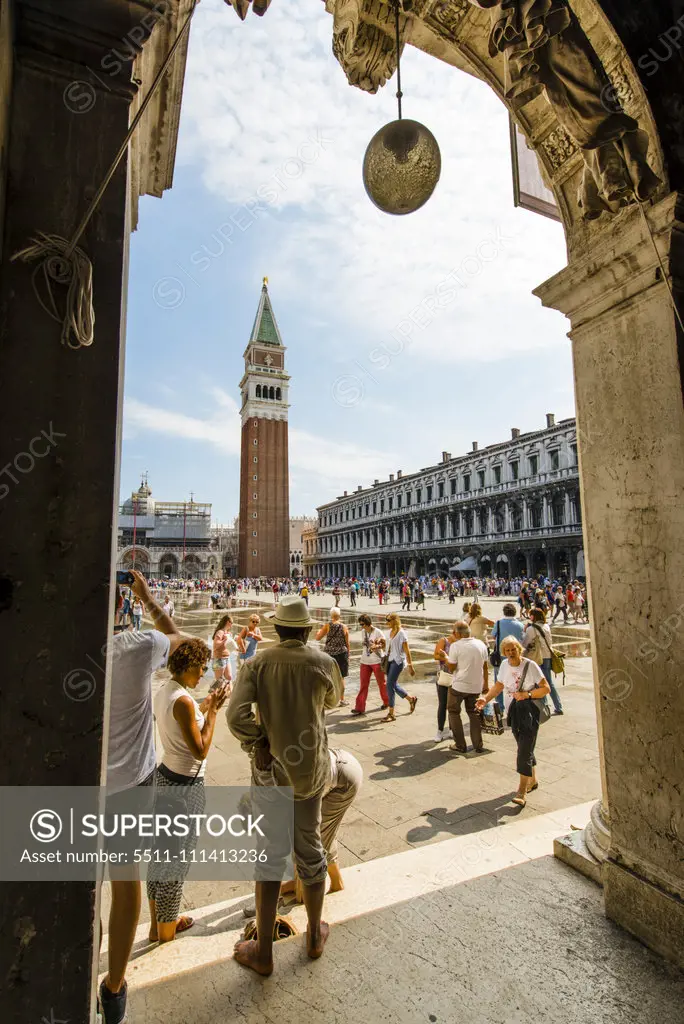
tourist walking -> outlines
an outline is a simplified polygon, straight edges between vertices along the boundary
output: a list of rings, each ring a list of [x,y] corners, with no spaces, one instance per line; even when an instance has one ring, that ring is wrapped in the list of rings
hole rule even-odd
[[[139,631],[141,627],[142,620],[144,609],[143,601],[138,597],[134,595],[132,605],[132,617],[134,630]]]
[[[511,728],[517,745],[517,758],[516,767],[519,777],[518,789],[512,800],[517,806],[525,807],[527,794],[537,788],[535,748],[540,722],[540,710],[534,701],[545,698],[549,691],[548,683],[538,665],[533,661],[523,656],[523,645],[512,635],[502,642],[503,661],[499,669],[498,680],[477,702],[478,711],[503,691],[508,724]]]
[[[555,611],[551,622],[555,622],[557,617],[562,613],[565,625],[567,623],[568,618],[567,601],[563,587],[559,585],[554,594],[554,599]]]
[[[343,681],[341,698],[338,706],[348,706],[348,702],[344,697],[345,682],[349,671],[349,660],[350,648],[348,627],[341,620],[341,613],[339,608],[335,607],[330,610],[330,622],[323,625],[316,634],[316,640],[320,641],[325,638],[324,650],[337,662]]]
[[[491,635],[494,641],[494,647],[490,659],[494,672],[494,683],[497,679],[498,667],[501,661],[501,644],[506,637],[513,636],[522,642],[525,627],[522,621],[518,619],[515,605],[507,602],[503,607],[503,616],[495,622]],[[504,702],[503,693],[500,693],[496,699],[502,711],[504,710]]]
[[[362,651],[360,661],[360,686],[355,705],[351,715],[364,715],[365,711],[371,675],[375,676],[382,702],[382,709],[386,710],[389,705],[389,700],[385,676],[382,670],[381,663],[382,654],[386,645],[385,637],[379,629],[373,626],[370,616],[366,614],[361,614],[357,620],[362,629]]]
[[[488,648],[482,640],[471,636],[470,629],[465,620],[454,623],[453,630],[456,640],[450,644],[447,656],[447,664],[451,670],[452,679],[447,706],[450,727],[454,741],[452,751],[465,755],[467,748],[461,717],[461,708],[464,704],[470,723],[470,736],[474,751],[478,753],[483,751],[482,733],[479,712],[476,708],[477,698],[488,689]]]
[[[447,659],[449,649],[452,643],[456,642],[459,638],[455,631],[455,626],[452,626],[450,633],[440,638],[435,647],[433,656],[439,667],[436,685],[438,702],[437,719],[437,732],[434,738],[434,742],[439,742],[452,737],[451,729],[446,727],[448,699],[451,685],[453,681]]]
[[[249,617],[248,623],[240,632],[237,637],[237,644],[239,651],[239,658],[243,663],[253,658],[257,651],[258,643],[264,639],[259,626],[260,620],[259,614],[254,614]]]
[[[411,586],[409,580],[404,580],[402,587],[402,610],[410,611],[411,597]]]
[[[231,660],[231,656],[237,653],[238,647],[236,640],[232,635],[232,617],[227,614],[220,618],[212,637],[212,666],[214,673],[214,682],[210,688],[210,692],[222,685],[226,685],[228,695],[230,694],[233,675]]]
[[[386,646],[388,661],[387,673],[388,713],[381,721],[386,722],[395,722],[395,704],[397,695],[402,698],[408,700],[410,709],[409,714],[414,712],[418,697],[409,695],[399,683],[398,679],[406,666],[412,676],[416,676],[406,634],[402,628],[400,618],[395,612],[387,616],[386,622],[389,627],[389,633],[386,639]]]
[[[552,642],[550,628],[546,622],[546,615],[542,610],[534,608],[530,614],[531,620],[525,631],[522,639],[525,655],[539,665],[548,684],[555,715],[560,715],[564,713],[560,696],[554,682],[552,667]]]
[[[356,587],[354,583],[352,583],[349,588],[349,595],[351,607],[356,607]]]
[[[481,605],[476,602],[471,604],[467,620],[466,620],[470,628],[470,635],[473,637],[482,641],[486,641],[488,630],[494,626],[494,621],[484,616]]]
[[[294,824],[292,843],[297,874],[302,883],[308,922],[306,944],[309,958],[320,958],[330,929],[322,919],[328,863],[321,836],[321,804],[330,782],[331,766],[325,723],[325,711],[338,705],[342,690],[342,681],[337,663],[323,652],[306,645],[313,622],[304,601],[295,595],[282,598],[272,620],[280,642],[262,651],[257,659],[247,663],[240,673],[226,713],[228,727],[247,753],[253,756],[253,778],[257,786],[261,782],[292,787],[294,796]],[[273,973],[273,936],[282,876],[278,881],[256,881],[256,940],[239,942],[234,949],[237,962],[265,976]],[[283,855],[282,873],[287,861]]]
[[[158,791],[170,787],[183,787],[182,813],[202,815],[205,809],[204,779],[207,757],[212,741],[217,713],[227,699],[227,688],[225,684],[210,692],[200,706],[189,691],[195,688],[208,668],[211,650],[199,637],[181,641],[169,658],[168,665],[171,675],[157,693],[154,702],[154,714],[163,750],[162,759],[156,770],[155,783]],[[180,915],[184,880],[190,868],[190,852],[196,846],[197,836],[191,834],[181,842],[182,853],[168,865],[162,858],[149,864],[147,880],[147,894],[150,912],[150,941],[168,942],[193,925],[193,918]]]

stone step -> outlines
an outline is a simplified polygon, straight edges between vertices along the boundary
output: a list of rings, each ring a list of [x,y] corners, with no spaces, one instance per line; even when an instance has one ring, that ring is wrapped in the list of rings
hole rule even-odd
[[[402,906],[423,896],[553,854],[553,840],[574,828],[583,828],[589,820],[592,801],[534,817],[521,816],[513,822],[346,868],[343,873],[345,890],[326,898],[325,918],[333,926],[358,917]],[[178,939],[162,946],[148,943],[148,924],[138,927],[128,978],[132,990],[156,984],[184,972],[203,970],[231,958],[234,946],[246,923],[242,908],[253,906],[253,895],[235,898],[193,910],[195,926]],[[307,928],[304,907],[296,905],[289,915],[299,932]],[[106,936],[103,942],[100,969],[106,971]]]

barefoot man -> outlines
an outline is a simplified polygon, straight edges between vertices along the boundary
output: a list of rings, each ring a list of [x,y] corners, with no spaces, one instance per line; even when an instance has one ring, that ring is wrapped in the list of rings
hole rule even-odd
[[[226,713],[228,726],[245,751],[254,757],[254,777],[258,780],[259,772],[271,771],[279,785],[292,787],[294,794],[294,858],[307,912],[307,953],[314,960],[322,955],[329,929],[322,917],[327,871],[327,859],[321,836],[321,798],[331,782],[331,761],[325,726],[325,710],[337,707],[342,693],[342,678],[336,662],[328,655],[306,645],[313,623],[303,598],[292,595],[280,600],[272,621],[281,642],[259,653],[242,667]],[[257,940],[239,942],[235,948],[236,961],[264,976],[273,973],[273,933],[280,890],[280,881],[256,881]],[[256,704],[257,717],[251,709]]]

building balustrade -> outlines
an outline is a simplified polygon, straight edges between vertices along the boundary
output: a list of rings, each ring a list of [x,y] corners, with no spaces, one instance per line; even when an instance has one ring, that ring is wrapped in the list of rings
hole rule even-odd
[[[538,474],[533,478],[505,482],[441,497],[433,498],[429,501],[414,502],[373,513],[371,509],[367,515],[348,519],[344,518],[329,525],[319,524],[318,529],[321,535],[339,532],[343,529],[365,528],[379,522],[394,521],[414,517],[434,510],[447,514],[461,511],[465,512],[481,507],[484,500],[490,502],[494,497],[510,501],[512,494],[522,503],[529,500],[529,496],[542,487],[548,487],[559,481],[579,481],[577,466]]]
[[[449,547],[489,544],[517,541],[525,541],[571,535],[582,537],[582,522],[560,524],[480,533],[461,534],[454,536],[428,538],[420,540],[412,539],[395,540],[384,544],[356,547],[340,547],[328,551],[321,549],[316,552],[317,557],[330,557],[348,554],[361,555],[369,555],[380,552],[418,550],[438,546]]]

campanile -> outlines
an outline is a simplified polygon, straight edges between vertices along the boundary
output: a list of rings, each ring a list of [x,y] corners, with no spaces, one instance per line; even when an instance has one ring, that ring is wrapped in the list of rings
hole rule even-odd
[[[268,279],[264,278],[258,309],[248,344],[244,354],[245,371],[240,383],[242,432],[241,447],[239,535],[239,575],[248,577],[261,576],[287,577],[289,572],[288,384],[290,379],[285,370],[284,358],[285,350],[273,312],[268,291]]]

